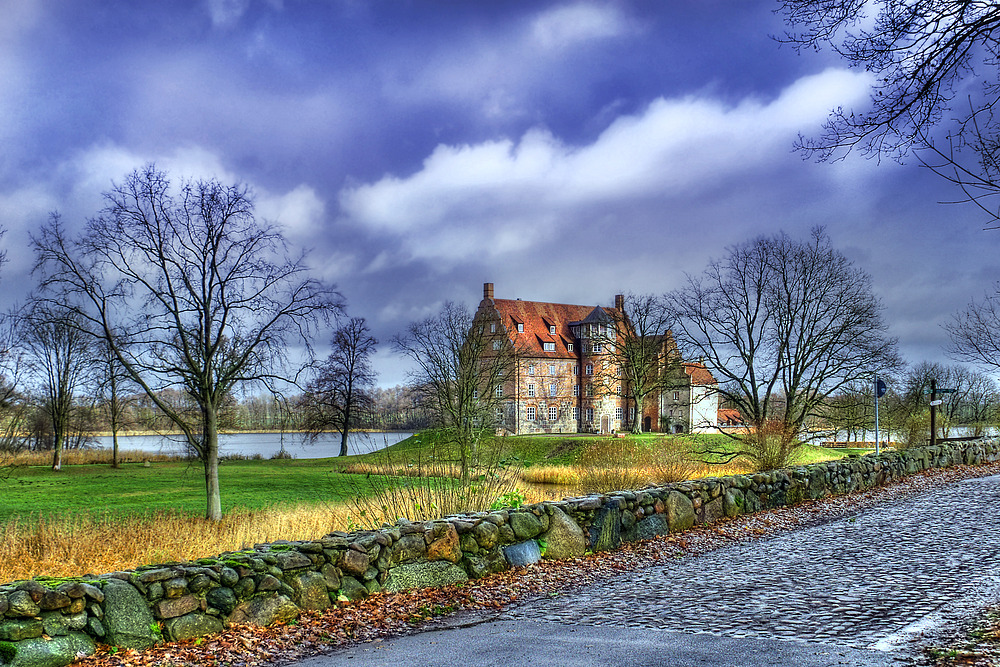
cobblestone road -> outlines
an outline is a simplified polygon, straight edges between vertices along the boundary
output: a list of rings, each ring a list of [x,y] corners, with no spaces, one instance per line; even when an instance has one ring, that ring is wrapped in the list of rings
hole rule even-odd
[[[502,618],[596,626],[624,626],[710,634],[731,638],[749,637],[807,641],[890,652],[941,621],[943,617],[957,609],[976,608],[1000,590],[1000,476],[963,481],[905,501],[872,509],[858,516],[788,533],[775,538],[718,550],[700,557],[682,559],[666,567],[658,566],[555,599],[539,601],[508,611]]]

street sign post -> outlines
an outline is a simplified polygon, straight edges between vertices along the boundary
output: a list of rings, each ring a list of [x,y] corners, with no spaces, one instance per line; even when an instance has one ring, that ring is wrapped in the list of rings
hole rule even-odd
[[[874,377],[875,411],[875,426],[874,430],[875,434],[876,456],[880,454],[879,421],[878,399],[886,393],[887,387],[885,383],[878,378],[876,373]]]

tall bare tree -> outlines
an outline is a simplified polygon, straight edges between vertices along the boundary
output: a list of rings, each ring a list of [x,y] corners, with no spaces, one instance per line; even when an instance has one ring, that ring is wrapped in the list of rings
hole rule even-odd
[[[829,47],[850,65],[870,71],[874,83],[868,107],[855,109],[837,108],[830,116],[820,137],[800,140],[799,148],[822,159],[835,159],[855,147],[872,156],[885,156],[900,159],[913,150],[921,162],[960,187],[967,196],[1000,224],[1000,208],[986,199],[1000,193],[1000,120],[994,112],[1000,96],[1000,8],[992,1],[976,0],[782,0],[781,9],[790,28],[782,40],[800,49],[810,50]],[[943,136],[934,129],[943,124]]]
[[[601,345],[605,360],[616,372],[602,375],[603,392],[620,393],[633,403],[635,417],[628,422],[632,433],[641,433],[643,407],[648,397],[676,386],[678,382],[677,373],[681,360],[669,332],[670,326],[670,312],[664,299],[653,295],[626,294],[622,300],[620,309],[606,309],[611,319],[608,327],[600,329],[593,342]]]
[[[809,241],[796,241],[784,233],[771,237],[761,237],[730,248],[727,257],[712,261],[701,276],[689,276],[687,285],[669,294],[678,346],[700,357],[720,381],[719,394],[727,404],[738,409],[749,430],[733,434],[743,443],[736,453],[754,459],[761,468],[785,465],[794,449],[804,422],[828,396],[843,387],[899,365],[895,340],[886,336],[881,304],[874,295],[870,277],[833,247],[823,228],[815,228]]]
[[[112,442],[112,468],[119,468],[119,432],[128,412],[130,391],[134,386],[127,371],[119,361],[112,347],[102,340],[98,342],[99,352],[96,360],[100,369],[96,384],[96,393],[102,400],[104,412],[111,432]]]
[[[410,374],[411,383],[438,427],[457,448],[463,481],[469,481],[472,462],[480,441],[504,423],[509,396],[505,396],[504,386],[513,376],[516,363],[516,349],[508,335],[499,327],[497,332],[490,332],[487,322],[479,321],[464,305],[446,302],[438,314],[410,325],[406,332],[393,338],[392,343],[397,352],[410,359],[416,366]]]
[[[308,430],[314,434],[334,428],[341,433],[340,457],[348,454],[348,436],[360,413],[372,405],[371,391],[377,376],[371,366],[370,357],[375,352],[377,341],[370,333],[364,318],[351,318],[346,324],[335,331],[331,343],[332,350],[326,360],[319,365],[316,376],[308,385],[304,400],[308,416]]]
[[[86,331],[84,322],[79,316],[50,308],[42,302],[34,302],[23,312],[21,340],[27,353],[26,358],[27,367],[36,384],[41,408],[49,420],[53,438],[53,471],[61,470],[64,445],[69,435],[77,393],[90,379],[95,360],[94,337]]]
[[[175,189],[166,174],[148,164],[105,193],[105,206],[78,238],[71,238],[56,214],[33,240],[44,293],[49,303],[81,319],[81,326],[103,338],[131,379],[174,424],[205,465],[206,519],[221,520],[221,498],[218,480],[219,411],[238,385],[263,384],[276,392],[295,372],[286,351],[297,340],[308,354],[315,324],[341,309],[341,298],[332,288],[309,276],[303,257],[289,257],[280,230],[257,219],[252,195],[244,184],[225,185],[215,180],[184,181]],[[197,407],[195,416],[180,410],[161,398],[161,389],[182,390]]]

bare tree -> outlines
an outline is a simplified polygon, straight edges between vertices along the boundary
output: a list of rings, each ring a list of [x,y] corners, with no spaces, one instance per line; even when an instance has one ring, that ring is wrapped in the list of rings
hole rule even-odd
[[[845,441],[857,441],[859,435],[864,436],[865,432],[874,429],[874,390],[872,378],[866,378],[855,382],[848,383],[818,406],[819,422],[829,427],[834,441],[838,439],[840,431],[845,432]]]
[[[605,360],[616,372],[602,375],[604,393],[623,394],[634,403],[636,417],[630,421],[629,428],[634,433],[641,433],[643,408],[648,397],[678,385],[677,372],[681,360],[669,332],[671,315],[663,298],[652,295],[626,294],[621,303],[622,309],[606,309],[611,319],[608,328],[601,328],[593,342],[602,346]]]
[[[53,459],[52,470],[61,471],[63,450],[69,435],[77,393],[89,380],[94,361],[94,337],[86,331],[82,318],[74,314],[52,309],[41,302],[34,302],[23,312],[21,340],[26,352],[26,364],[37,386],[40,407],[48,418],[52,431]]]
[[[127,371],[119,361],[112,347],[105,341],[99,341],[99,354],[97,359],[100,370],[96,385],[96,392],[103,400],[103,407],[111,433],[112,441],[112,468],[119,468],[119,442],[118,435],[127,414],[130,403],[130,391],[134,386]]]
[[[800,139],[799,148],[822,159],[836,158],[856,147],[870,155],[900,159],[912,150],[921,162],[960,187],[968,198],[1000,223],[1000,209],[984,200],[1000,191],[1000,125],[993,111],[1000,100],[1000,6],[983,0],[876,0],[784,0],[780,9],[791,28],[782,39],[798,49],[829,47],[851,65],[872,72],[874,84],[868,109],[835,109],[818,139]],[[945,136],[935,139],[933,129],[944,121]]]
[[[104,339],[132,380],[183,434],[204,465],[208,520],[221,520],[221,498],[218,480],[218,436],[220,411],[237,385],[262,384],[275,392],[295,374],[286,351],[297,340],[308,355],[314,325],[342,308],[338,293],[309,276],[302,257],[288,257],[281,231],[256,219],[252,195],[245,185],[224,185],[215,180],[186,181],[175,189],[165,173],[148,164],[105,193],[105,206],[77,239],[70,238],[56,214],[33,240],[46,298],[80,319],[82,326]],[[198,407],[195,415],[177,409],[160,395],[163,389],[180,389]]]
[[[331,343],[332,350],[326,360],[319,365],[316,376],[308,385],[304,399],[304,406],[307,411],[307,428],[314,436],[329,429],[337,429],[341,435],[340,457],[348,454],[348,435],[359,414],[372,406],[371,390],[374,386],[376,375],[370,364],[370,357],[375,351],[377,340],[371,336],[364,318],[351,318],[346,324],[335,331]]]
[[[731,248],[726,258],[712,261],[702,276],[689,276],[687,285],[667,295],[674,314],[674,331],[679,347],[701,357],[720,381],[719,394],[728,405],[738,409],[749,430],[732,434],[742,443],[735,454],[749,457],[762,467],[785,466],[797,442],[803,424],[831,394],[843,387],[899,365],[895,340],[886,337],[881,305],[872,291],[871,278],[832,246],[824,230],[816,228],[807,242],[795,241],[786,234],[758,238]]]
[[[476,455],[479,442],[504,423],[504,413],[509,397],[505,396],[504,385],[513,377],[516,361],[516,349],[508,335],[501,330],[493,333],[463,305],[447,302],[437,315],[411,324],[405,333],[392,339],[395,350],[415,363],[415,368],[410,375],[412,385],[435,422],[451,443],[457,446],[463,481],[469,481],[472,460]]]

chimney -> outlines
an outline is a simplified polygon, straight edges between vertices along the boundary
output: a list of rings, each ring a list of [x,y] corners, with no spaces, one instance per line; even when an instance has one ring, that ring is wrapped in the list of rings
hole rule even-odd
[[[618,294],[620,295],[615,295],[615,308],[621,311],[625,310],[624,309],[624,295]]]
[[[494,283],[484,283],[483,294],[485,299],[493,300],[494,296]]]

